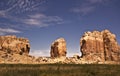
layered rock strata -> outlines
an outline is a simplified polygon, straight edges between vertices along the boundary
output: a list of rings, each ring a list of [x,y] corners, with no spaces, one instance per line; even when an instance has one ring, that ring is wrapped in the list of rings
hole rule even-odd
[[[115,34],[113,34],[108,30],[104,30],[100,32],[98,31],[88,32],[90,31],[83,33],[85,34],[81,37],[80,42],[80,51],[81,49],[83,59],[92,61],[102,61],[100,62],[109,61],[119,61],[120,59],[120,47],[117,42],[116,39],[116,38]]]

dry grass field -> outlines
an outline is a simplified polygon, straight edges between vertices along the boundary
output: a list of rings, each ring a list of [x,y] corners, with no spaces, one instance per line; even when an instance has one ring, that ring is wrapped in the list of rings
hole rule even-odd
[[[120,76],[120,65],[116,65],[100,64],[0,64],[0,76]]]

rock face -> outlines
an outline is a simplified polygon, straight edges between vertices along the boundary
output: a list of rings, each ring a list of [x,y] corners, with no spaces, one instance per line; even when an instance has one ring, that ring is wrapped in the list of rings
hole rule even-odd
[[[52,43],[51,48],[50,54],[52,58],[57,57],[66,57],[66,52],[67,54],[66,49],[66,42],[64,38],[60,38],[56,40]]]
[[[80,49],[82,53],[82,57],[86,60],[95,61],[102,61],[100,62],[109,61],[119,61],[120,59],[119,57],[120,53],[120,47],[117,42],[116,39],[116,38],[115,34],[113,34],[108,30],[104,30],[100,32],[99,31],[87,32],[85,32],[85,33],[80,40]]]
[[[13,53],[22,55],[23,54],[28,54],[30,50],[30,47],[29,40],[24,38],[18,38],[15,36],[8,35],[6,36],[0,36],[0,51],[3,51],[10,54],[14,54]]]

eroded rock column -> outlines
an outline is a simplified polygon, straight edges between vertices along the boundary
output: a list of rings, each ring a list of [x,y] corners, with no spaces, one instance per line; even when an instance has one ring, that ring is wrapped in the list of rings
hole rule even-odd
[[[52,58],[59,57],[66,57],[67,52],[66,49],[67,51],[66,46],[66,42],[64,38],[60,38],[56,40],[51,44],[51,47],[50,54]]]

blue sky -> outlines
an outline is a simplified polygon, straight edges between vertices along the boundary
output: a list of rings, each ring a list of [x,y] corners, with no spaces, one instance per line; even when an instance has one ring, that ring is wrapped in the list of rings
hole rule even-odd
[[[79,41],[84,32],[89,31],[97,30],[100,31],[105,29],[109,29],[112,33],[116,34],[117,40],[120,43],[120,17],[120,0],[0,0],[0,35],[17,35],[17,37],[24,37],[29,39],[30,41],[31,46],[31,50],[30,54],[37,56],[49,56],[50,48],[51,43],[58,38],[62,37],[65,38],[65,39],[67,43],[67,56],[71,56],[77,53],[81,54],[80,53],[80,45]]]

